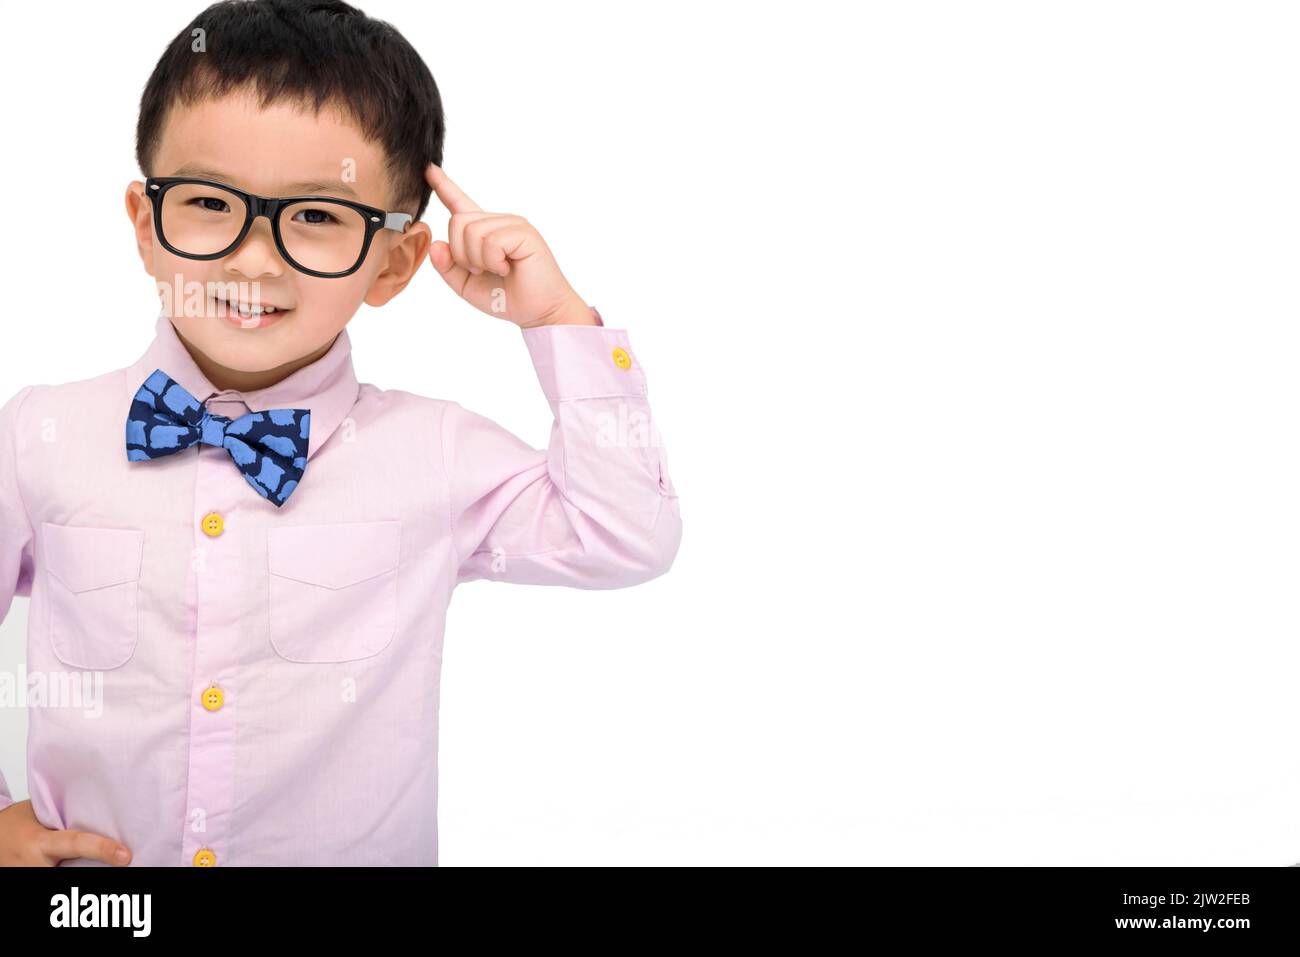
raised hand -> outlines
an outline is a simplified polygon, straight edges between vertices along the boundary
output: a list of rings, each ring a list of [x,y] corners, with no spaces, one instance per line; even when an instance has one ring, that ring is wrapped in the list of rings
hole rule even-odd
[[[431,163],[425,172],[429,184],[450,214],[447,241],[435,240],[429,251],[430,261],[452,290],[480,311],[511,322],[523,328],[560,323],[597,325],[588,306],[568,283],[538,230],[521,216],[483,211],[437,166]]]

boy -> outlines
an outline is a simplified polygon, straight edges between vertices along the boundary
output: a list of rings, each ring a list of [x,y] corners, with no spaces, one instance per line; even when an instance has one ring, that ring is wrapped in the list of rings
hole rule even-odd
[[[607,328],[566,282],[542,237],[523,218],[481,211],[440,169],[444,123],[437,89],[426,65],[394,29],[341,2],[219,2],[201,13],[164,52],[142,96],[136,148],[145,181],[129,184],[126,201],[140,255],[164,298],[153,341],[135,364],[85,381],[24,387],[0,408],[0,618],[15,595],[31,595],[27,671],[49,683],[92,675],[102,701],[93,720],[85,709],[32,707],[28,746],[30,801],[13,803],[0,777],[0,863],[48,865],[436,865],[437,719],[444,613],[456,583],[478,579],[610,589],[649,580],[670,568],[681,536],[677,499],[649,419],[645,379],[624,331]],[[452,289],[483,312],[518,324],[555,420],[545,453],[455,403],[356,382],[345,327],[362,301],[380,307],[404,289],[426,256]],[[421,216],[433,190],[451,214],[447,241],[434,242]]]

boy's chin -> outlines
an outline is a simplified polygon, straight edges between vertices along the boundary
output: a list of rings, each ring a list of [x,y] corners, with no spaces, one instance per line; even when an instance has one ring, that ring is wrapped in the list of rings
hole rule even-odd
[[[173,321],[182,338],[191,349],[199,351],[209,360],[229,370],[248,373],[265,372],[298,359],[303,349],[275,334],[281,324],[280,320],[261,327],[251,324],[241,325],[241,320],[224,317],[190,318],[182,322]],[[287,322],[294,312],[290,309],[282,319]]]

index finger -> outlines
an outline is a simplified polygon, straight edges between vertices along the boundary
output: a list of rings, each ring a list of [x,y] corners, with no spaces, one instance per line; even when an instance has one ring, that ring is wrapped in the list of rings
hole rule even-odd
[[[453,213],[482,211],[436,164],[430,163],[426,170],[426,178],[430,185],[446,208]]]
[[[43,851],[61,860],[80,858],[95,860],[112,865],[121,865],[126,862],[116,859],[115,854],[119,849],[129,852],[124,846],[106,837],[89,832],[74,830],[53,830],[44,835]]]

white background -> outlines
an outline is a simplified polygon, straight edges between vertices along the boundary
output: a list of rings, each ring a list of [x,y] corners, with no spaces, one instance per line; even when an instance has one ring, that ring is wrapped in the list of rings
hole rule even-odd
[[[628,334],[644,367],[684,518],[683,546],[668,575],[633,589],[599,592],[478,582],[458,590],[449,616],[441,712],[441,864],[1290,864],[1300,860],[1300,759],[1296,749],[1300,547],[1297,333],[1297,10],[1288,4],[1170,3],[653,4],[498,2],[488,5],[371,0],[361,7],[399,27],[431,66],[447,110],[446,171],[485,209],[523,214],[540,228],[577,291]],[[172,1],[83,6],[74,18],[39,4],[7,8],[0,60],[5,132],[0,174],[11,209],[0,234],[6,276],[0,391],[90,377],[134,362],[150,342],[158,306],[124,214],[139,94],[163,46],[203,6]],[[551,419],[517,330],[461,304],[430,269],[389,306],[360,311],[348,328],[361,380],[456,400],[543,446]],[[25,714],[0,710],[0,767],[23,797]],[[0,631],[0,668],[15,670],[24,650],[28,600],[18,599]],[[437,199],[425,218],[446,233]]]

